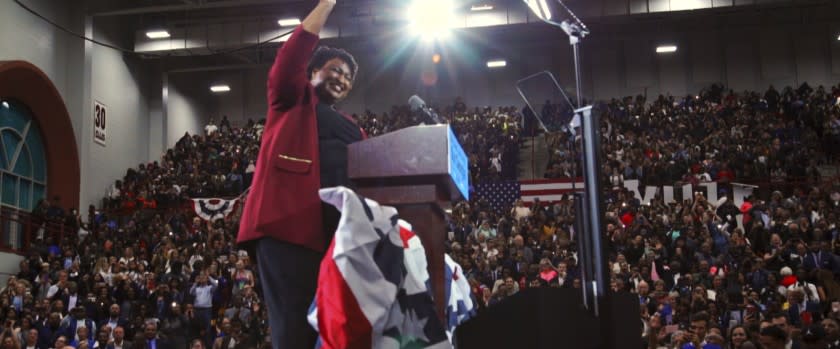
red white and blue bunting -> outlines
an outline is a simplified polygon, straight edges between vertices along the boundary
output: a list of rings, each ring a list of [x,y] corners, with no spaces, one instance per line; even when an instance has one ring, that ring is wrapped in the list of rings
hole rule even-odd
[[[193,208],[197,215],[203,219],[209,221],[214,221],[225,218],[234,211],[238,203],[238,198],[230,200],[214,198],[207,199],[192,199],[193,204]]]

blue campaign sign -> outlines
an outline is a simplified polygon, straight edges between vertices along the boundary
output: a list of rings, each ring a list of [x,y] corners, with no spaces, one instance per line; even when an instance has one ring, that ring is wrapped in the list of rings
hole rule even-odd
[[[450,176],[465,200],[469,200],[469,166],[467,157],[456,137],[453,132],[451,127],[447,126],[448,132],[449,153],[448,170]]]

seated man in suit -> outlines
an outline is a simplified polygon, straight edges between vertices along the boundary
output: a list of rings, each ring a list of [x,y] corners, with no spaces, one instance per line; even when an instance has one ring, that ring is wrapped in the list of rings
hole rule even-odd
[[[133,347],[131,342],[125,339],[125,330],[123,326],[118,326],[112,331],[113,337],[113,341],[105,348],[110,349],[129,349]]]
[[[830,248],[830,244],[827,242],[812,241],[809,245],[810,252],[804,257],[803,266],[806,271],[810,273],[817,269],[826,269],[834,272],[836,267],[835,257]]]
[[[144,339],[146,343],[144,347],[146,349],[167,349],[172,348],[168,341],[158,336],[158,331],[157,324],[153,322],[146,322],[144,326]]]

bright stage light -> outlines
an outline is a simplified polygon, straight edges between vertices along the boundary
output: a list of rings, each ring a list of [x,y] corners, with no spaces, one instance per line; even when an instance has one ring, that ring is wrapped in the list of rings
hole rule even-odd
[[[677,51],[677,46],[673,45],[666,45],[664,46],[659,46],[656,48],[656,52],[659,53],[672,53]]]
[[[210,87],[210,90],[215,93],[221,93],[228,92],[231,90],[229,86],[227,85],[215,85]]]
[[[407,7],[406,17],[409,22],[409,28],[414,35],[427,39],[444,39],[449,36],[450,30],[455,26],[455,15],[454,11],[455,7],[452,0],[415,0]]]
[[[474,5],[471,7],[471,11],[488,11],[493,9],[494,7],[491,5],[486,4],[482,5]]]
[[[278,25],[282,26],[280,27],[295,26],[300,25],[301,23],[300,19],[296,18],[288,18],[286,19],[282,19],[278,20]]]
[[[154,30],[152,31],[148,31],[145,35],[150,39],[160,39],[169,38],[170,34],[165,30]]]

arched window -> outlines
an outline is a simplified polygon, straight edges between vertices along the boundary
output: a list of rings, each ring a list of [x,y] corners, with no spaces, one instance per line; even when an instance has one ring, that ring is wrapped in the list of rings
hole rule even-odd
[[[18,102],[11,100],[2,100],[0,104],[0,205],[29,212],[33,210],[38,201],[46,197],[47,169],[47,163],[44,145],[40,128],[33,118],[28,107]]]

